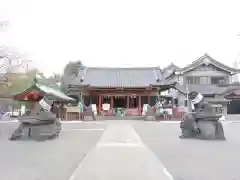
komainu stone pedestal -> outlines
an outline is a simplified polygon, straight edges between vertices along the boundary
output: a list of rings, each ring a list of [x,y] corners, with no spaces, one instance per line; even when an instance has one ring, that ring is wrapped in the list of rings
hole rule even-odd
[[[180,138],[195,138],[207,140],[219,139],[220,140],[225,140],[224,132],[223,127],[219,119],[211,105],[209,103],[205,103],[203,95],[195,91],[191,91],[188,95],[191,101],[192,102],[187,102],[192,105],[192,112],[187,113],[184,117],[183,121],[181,122],[180,127],[182,131],[182,136],[181,134]]]
[[[61,130],[61,123],[59,118],[57,118],[52,114],[48,112],[44,112],[37,116],[23,116],[19,119],[20,123],[19,127],[15,130],[9,140],[14,140],[23,139],[21,140],[27,139],[42,140],[53,139],[59,136],[59,134]]]
[[[200,130],[200,138],[206,140],[211,140],[215,139],[216,133],[216,122],[210,121],[199,121],[197,124]]]
[[[221,140],[225,140],[225,134],[224,136],[223,126],[221,122],[216,120],[207,120],[197,121],[197,122],[192,118],[188,116],[185,116],[183,121],[180,123],[180,127],[182,131],[182,135],[180,136],[181,140],[183,138],[194,138],[206,140],[216,140],[214,139]]]

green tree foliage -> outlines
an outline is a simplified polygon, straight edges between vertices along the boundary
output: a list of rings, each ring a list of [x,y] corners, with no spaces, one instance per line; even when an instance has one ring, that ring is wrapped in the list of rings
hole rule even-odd
[[[59,74],[54,73],[53,75],[47,78],[48,81],[52,83],[58,84],[61,83],[62,76]]]
[[[78,74],[80,66],[81,67],[83,67],[83,65],[81,61],[75,61],[73,62],[71,61],[65,66],[64,71],[64,75],[69,75],[71,76],[73,74]]]
[[[78,75],[80,69],[84,67],[85,67],[82,63],[81,61],[73,61],[75,62],[70,61],[65,67],[64,69],[64,73],[61,79],[61,90],[66,93],[67,93],[68,89],[69,82],[71,81],[71,78]]]
[[[1,89],[1,94],[5,96],[9,96],[22,92],[28,88],[34,83],[34,79],[36,76],[36,74],[41,74],[37,69],[34,69],[30,70],[26,73],[13,73],[8,75],[8,86]]]

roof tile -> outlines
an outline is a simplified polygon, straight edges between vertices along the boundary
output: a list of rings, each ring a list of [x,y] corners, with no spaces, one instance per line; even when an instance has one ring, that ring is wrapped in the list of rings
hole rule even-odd
[[[146,87],[150,85],[148,84],[155,84],[157,79],[156,80],[156,76],[160,78],[161,78],[161,72],[159,67],[155,67],[131,68],[104,68],[92,67],[88,67],[86,72],[85,73],[81,72],[79,74],[75,79],[73,83],[75,85],[90,85],[94,87],[117,87],[121,88],[132,87]],[[83,82],[81,84],[80,77],[83,76],[84,78]]]
[[[194,61],[189,65],[177,70],[178,71],[183,73],[192,69],[194,69],[205,62],[203,61],[209,61],[209,63],[214,65],[215,66],[224,70],[227,71],[235,73],[239,72],[239,69],[237,69],[233,68],[221,63],[222,62],[217,61],[210,56],[206,53],[205,54],[196,60]]]
[[[194,84],[190,84],[186,86],[182,85],[183,86],[177,85],[176,87],[180,92],[185,93],[193,91],[196,91],[202,94],[220,94],[226,90],[227,88],[227,86],[211,85],[213,84],[209,85]],[[187,89],[188,87],[188,91]]]

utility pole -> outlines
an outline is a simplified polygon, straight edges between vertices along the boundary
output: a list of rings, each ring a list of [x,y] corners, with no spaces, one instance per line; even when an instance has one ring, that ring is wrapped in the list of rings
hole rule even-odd
[[[192,104],[190,99],[189,98],[189,88],[187,83],[186,86],[186,91],[187,95],[186,93],[187,106],[187,110],[188,112],[192,112]]]

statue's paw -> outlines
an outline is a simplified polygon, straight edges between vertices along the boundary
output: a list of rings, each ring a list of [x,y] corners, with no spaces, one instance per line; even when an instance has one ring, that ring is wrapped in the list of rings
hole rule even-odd
[[[11,141],[16,140],[20,138],[20,136],[12,136],[8,139]]]
[[[215,139],[220,140],[226,140],[226,138],[224,137],[218,137]]]
[[[186,139],[187,137],[183,135],[180,135],[179,138],[182,139]]]

